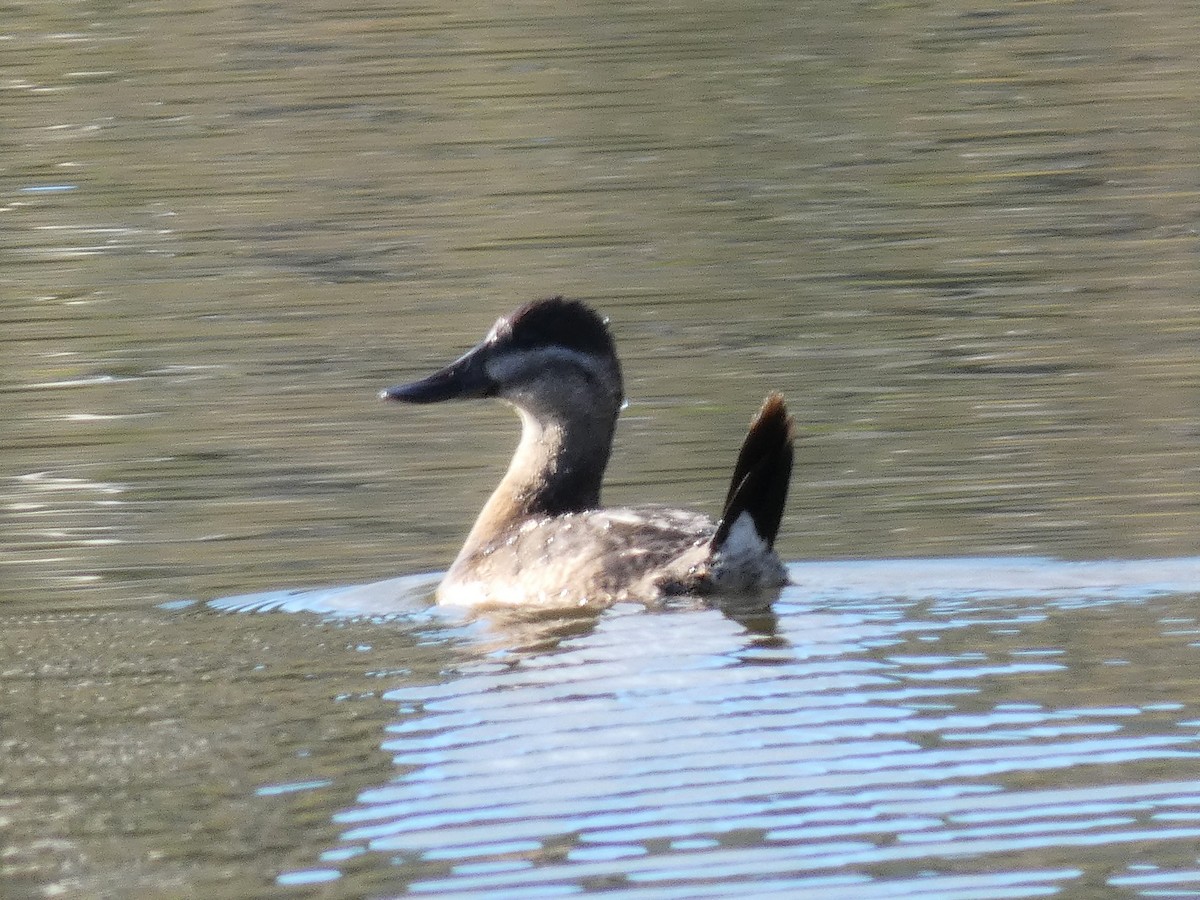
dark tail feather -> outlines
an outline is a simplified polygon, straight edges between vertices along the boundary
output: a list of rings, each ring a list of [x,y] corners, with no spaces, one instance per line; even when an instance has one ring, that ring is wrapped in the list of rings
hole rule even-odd
[[[712,540],[712,546],[717,549],[723,545],[733,525],[744,511],[749,513],[759,536],[771,547],[780,525],[790,479],[793,457],[794,422],[787,412],[782,395],[773,392],[766,399],[752,423],[738,456],[719,526]]]

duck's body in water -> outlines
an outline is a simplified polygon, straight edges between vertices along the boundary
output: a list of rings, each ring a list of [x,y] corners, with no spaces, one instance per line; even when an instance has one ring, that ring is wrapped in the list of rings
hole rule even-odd
[[[382,397],[414,404],[456,399],[495,397],[516,408],[523,424],[520,443],[504,478],[485,505],[437,593],[439,603],[457,605],[569,606],[655,599],[669,593],[736,594],[775,588],[787,582],[786,570],[772,549],[783,511],[792,463],[793,424],[778,393],[769,395],[753,422],[738,457],[720,522],[690,511],[654,506],[608,509],[600,506],[600,485],[609,459],[617,416],[624,402],[622,376],[613,341],[604,321],[585,304],[557,297],[528,304],[495,324],[483,341],[452,364],[422,380],[383,391]]]

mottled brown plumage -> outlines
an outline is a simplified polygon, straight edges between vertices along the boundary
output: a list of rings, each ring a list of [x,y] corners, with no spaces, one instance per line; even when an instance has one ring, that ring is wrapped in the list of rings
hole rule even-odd
[[[557,297],[530,303],[498,321],[482,342],[449,366],[417,382],[383,391],[384,398],[413,403],[493,396],[515,407],[522,421],[522,436],[507,473],[484,507],[437,593],[440,604],[567,606],[653,599],[675,593],[739,593],[777,587],[786,582],[786,570],[771,548],[782,517],[792,462],[793,425],[780,394],[771,394],[754,420],[737,460],[720,524],[694,512],[653,506],[601,509],[600,490],[623,397],[622,375],[613,340],[603,320],[585,304]]]

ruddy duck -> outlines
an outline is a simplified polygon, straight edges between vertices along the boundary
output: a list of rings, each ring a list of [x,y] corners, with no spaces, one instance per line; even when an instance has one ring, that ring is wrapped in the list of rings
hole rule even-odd
[[[651,601],[665,594],[721,594],[754,592],[786,584],[786,570],[772,549],[783,511],[792,466],[794,425],[779,394],[768,395],[740,450],[719,523],[695,512],[656,506],[601,508],[600,485],[609,459],[617,416],[624,403],[622,375],[613,340],[603,319],[584,303],[556,297],[531,303],[498,320],[482,342],[447,367],[419,381],[380,392],[384,399],[420,404],[467,398],[499,398],[515,408],[522,421],[521,440],[504,478],[485,505],[437,592],[438,603],[463,606],[478,605],[574,606],[630,600]]]

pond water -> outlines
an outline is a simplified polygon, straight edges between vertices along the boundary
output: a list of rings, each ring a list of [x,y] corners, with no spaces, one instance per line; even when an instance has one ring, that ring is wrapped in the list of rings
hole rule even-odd
[[[1190,4],[710,3],[456,4],[167,2],[14,7],[3,29],[0,524],[0,896],[503,896],[1088,897],[1200,897],[1200,292],[1197,288],[1200,9]],[[517,421],[489,404],[414,409],[380,405],[376,391],[449,361],[519,302],[557,292],[589,300],[612,320],[630,393],[606,487],[607,503],[666,502],[716,513],[745,424],[768,390],[786,394],[799,425],[796,471],[779,545],[794,580],[769,607],[671,606],[471,621],[427,608],[426,600],[514,447]]]

